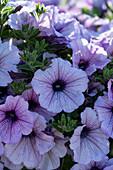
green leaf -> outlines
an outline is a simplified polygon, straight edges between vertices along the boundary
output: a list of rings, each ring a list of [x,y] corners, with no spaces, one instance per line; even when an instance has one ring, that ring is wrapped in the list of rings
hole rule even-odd
[[[25,65],[20,65],[16,67],[19,69],[20,69],[28,71],[32,71],[32,70],[28,64],[23,64]]]

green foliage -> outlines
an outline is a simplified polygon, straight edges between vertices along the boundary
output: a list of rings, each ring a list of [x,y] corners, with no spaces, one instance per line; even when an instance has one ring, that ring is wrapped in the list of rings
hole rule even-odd
[[[19,79],[19,83],[16,83],[14,80],[13,84],[9,84],[8,82],[8,86],[13,90],[16,95],[21,95],[24,91],[29,89],[33,87],[29,86],[26,86],[25,82],[23,82],[20,80]]]
[[[7,24],[6,23],[10,14],[13,13],[13,6],[10,7],[6,6],[6,5],[8,1],[7,0],[5,1],[1,1],[0,4],[0,36],[1,38],[4,31],[5,29],[6,31],[6,26]]]
[[[88,14],[89,16],[90,12],[90,9],[88,8],[82,8],[82,13],[84,14]]]
[[[70,170],[71,168],[71,167],[76,163],[72,161],[72,157],[70,155],[66,155],[63,159],[63,161],[62,165],[61,170]]]
[[[40,41],[42,42],[37,41],[35,46],[35,50],[34,51],[30,53],[28,49],[27,48],[24,52],[23,50],[23,54],[20,54],[21,57],[19,58],[26,63],[18,66],[17,67],[17,68],[22,70],[29,71],[33,73],[39,68],[43,70],[45,70],[48,66],[48,65],[51,63],[47,61],[50,59],[46,59],[41,62],[39,60],[38,62],[39,56],[40,55],[46,51],[47,43],[46,45],[45,40]]]
[[[25,25],[22,25],[22,30],[14,30],[16,29],[12,30],[13,36],[13,38],[17,38],[20,39],[28,41],[26,42],[30,41],[35,40],[33,39],[37,37],[35,36],[38,36],[40,32],[38,28],[36,29],[33,27],[29,27],[29,24]]]
[[[41,4],[41,6],[39,2],[36,6],[35,10],[38,17],[42,14],[46,12],[47,10],[47,8],[46,10],[44,4]]]
[[[66,132],[70,132],[74,130],[76,127],[76,122],[78,121],[74,120],[70,120],[72,119],[68,116],[66,118],[65,114],[62,114],[61,119],[60,121],[59,119],[57,123],[55,122],[52,123],[52,126],[60,132],[62,133]]]

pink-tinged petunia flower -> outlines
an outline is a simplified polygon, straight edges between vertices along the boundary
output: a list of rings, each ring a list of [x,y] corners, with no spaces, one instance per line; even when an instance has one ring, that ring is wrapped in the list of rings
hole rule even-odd
[[[9,16],[8,23],[12,29],[21,30],[22,30],[22,24],[25,25],[29,24],[29,28],[30,27],[34,26],[36,28],[37,27],[37,23],[35,17],[34,17],[27,11],[22,11],[24,10],[20,11],[14,14],[12,14]]]
[[[18,96],[14,97],[12,96],[8,96],[6,99],[5,104],[0,105],[0,136],[1,140],[5,143],[15,143],[19,141],[21,139],[22,135],[27,135],[31,133],[32,132],[33,124],[33,117],[28,109],[28,102],[25,101],[22,97]]]
[[[19,51],[16,46],[13,45],[9,42],[2,43],[0,39],[0,86],[7,86],[7,83],[11,83],[12,81],[12,80],[8,72],[12,70],[13,71],[17,71],[16,66],[19,62],[19,57],[20,57],[18,53],[19,53]]]
[[[69,140],[66,138],[64,138],[63,134],[59,133],[56,129],[53,129],[52,131],[54,135],[54,139],[55,145],[49,152],[45,153],[39,169],[42,170],[47,169],[45,170],[50,170],[57,169],[60,165],[60,158],[64,157],[66,155],[67,149],[64,144]]]
[[[112,165],[113,167],[113,159],[110,159],[106,158],[101,161],[97,162],[91,161],[89,164],[85,165],[77,164],[72,167],[71,170],[94,170],[92,169],[97,170],[95,169],[102,170],[107,170],[107,168],[108,168]],[[113,169],[108,169],[111,170]]]
[[[13,144],[6,144],[5,147],[5,151],[4,155],[13,163],[15,164],[19,164],[23,163],[28,169],[31,168],[31,169],[34,168],[40,164],[42,160],[43,154],[44,154],[50,150],[55,145],[54,141],[54,137],[51,136],[44,133],[44,132],[46,125],[46,121],[43,116],[40,115],[35,113],[36,112],[32,112],[35,121],[33,130],[31,134],[27,135],[23,135],[21,139],[18,143],[11,145]]]
[[[94,105],[94,107],[98,114],[99,118],[100,121],[102,122],[101,127],[101,128],[103,132],[104,133],[108,136],[112,138],[113,138],[113,102],[109,100],[108,95],[108,93],[105,93],[104,96],[99,96]]]
[[[110,61],[111,60],[107,59],[107,54],[105,50],[103,48],[93,44],[89,43],[88,42],[86,39],[77,39],[75,40],[70,43],[73,51],[72,62],[73,60],[73,67],[79,68],[83,70],[88,74],[86,75],[90,75],[96,71],[96,69],[103,69],[103,67],[107,65]]]
[[[113,102],[113,79],[110,79],[108,82],[108,96],[109,100]]]
[[[33,89],[28,89],[30,90],[27,90],[22,93],[22,97],[29,103],[29,110],[33,112],[35,112],[45,117],[45,118],[49,123],[50,118],[51,119],[53,120],[53,116],[57,115],[53,113],[48,111],[44,108],[40,106],[39,99],[39,95],[36,94]]]
[[[23,164],[17,165],[14,164],[10,161],[4,156],[1,157],[1,162],[3,162],[4,166],[5,167],[6,167],[11,170],[21,170],[23,168]],[[0,170],[1,170],[1,169],[0,168]]]
[[[100,123],[97,116],[95,111],[94,110],[90,108],[86,108],[81,114],[82,123],[85,125],[81,126],[80,126],[76,128],[73,135],[70,140],[70,148],[73,150],[74,154],[74,161],[79,163],[80,164],[86,165],[87,164],[91,162],[89,161],[100,161],[106,157],[106,153],[107,155],[109,152],[109,141],[108,141],[106,136],[101,132]]]
[[[33,78],[31,83],[34,90],[36,94],[40,94],[39,98],[39,102],[41,106],[54,113],[58,113],[62,111],[63,110],[66,112],[71,112],[73,111],[81,105],[82,105],[84,101],[84,97],[82,93],[83,92],[87,89],[88,80],[87,76],[84,71],[74,68],[71,67],[71,63],[60,58],[57,58],[52,60],[52,64],[49,66],[52,66],[44,71],[40,70],[36,71]]]

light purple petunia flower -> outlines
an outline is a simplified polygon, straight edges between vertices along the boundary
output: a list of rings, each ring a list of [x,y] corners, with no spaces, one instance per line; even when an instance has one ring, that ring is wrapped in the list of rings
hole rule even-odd
[[[111,165],[113,166],[113,159],[110,159],[106,158],[101,161],[97,162],[91,161],[89,164],[85,165],[77,164],[72,167],[71,170],[94,170],[92,169],[97,170],[95,169],[102,170],[107,170],[107,168],[109,168],[110,164]],[[109,169],[110,170],[111,170],[113,169]]]
[[[31,83],[34,90],[36,94],[40,94],[39,98],[39,102],[41,106],[54,113],[58,113],[62,111],[63,110],[66,112],[71,112],[73,111],[81,105],[83,104],[84,100],[84,95],[81,93],[83,92],[87,89],[88,79],[84,71],[74,68],[71,67],[71,63],[60,58],[57,58],[52,60],[52,64],[49,66],[52,66],[44,71],[40,70],[36,71],[33,78]]]
[[[18,96],[14,97],[12,96],[8,96],[6,99],[5,104],[0,105],[0,136],[1,140],[5,143],[15,143],[17,142],[21,139],[22,135],[27,135],[31,133],[33,126],[33,118],[30,111],[28,109],[28,102],[25,101],[22,97]]]
[[[21,170],[23,168],[23,164],[17,165],[14,164],[10,161],[4,156],[1,157],[1,162],[5,163],[4,164],[4,167],[6,167],[11,170]],[[0,168],[0,170],[1,170],[1,169]]]
[[[18,53],[19,53],[19,51],[16,46],[12,45],[10,41],[8,42],[2,43],[0,39],[0,86],[7,86],[7,83],[11,83],[12,81],[12,80],[8,72],[12,71],[10,70],[15,71],[17,71],[16,66],[19,62],[19,57],[20,57]]]
[[[67,43],[76,36],[80,36],[82,28],[80,28],[80,25],[78,21],[70,16],[68,13],[59,13],[59,11],[57,7],[55,6],[47,6],[47,11],[39,17],[37,19],[38,24],[41,31],[41,35],[46,36],[47,36],[49,40],[52,40],[58,43]]]
[[[106,157],[106,153],[107,155],[109,152],[109,141],[108,141],[106,136],[102,133],[100,127],[100,123],[97,116],[95,111],[94,110],[90,108],[86,108],[81,114],[82,123],[85,125],[81,126],[80,126],[76,128],[73,135],[70,140],[70,148],[73,150],[74,154],[74,161],[79,163],[80,164],[86,165],[86,164],[90,163],[91,160],[96,161],[100,161]]]
[[[40,164],[44,153],[48,152],[53,146],[54,148],[55,143],[54,142],[54,137],[51,136],[44,133],[44,131],[46,127],[46,121],[43,116],[40,115],[35,113],[36,112],[32,112],[32,113],[34,116],[35,123],[34,126],[32,133],[28,135],[23,135],[21,139],[18,143],[11,145],[13,144],[6,144],[5,147],[5,151],[4,155],[13,163],[15,164],[19,164],[23,163],[28,169],[31,168],[31,169],[34,168]]]
[[[95,82],[90,82],[88,83],[88,87],[87,94],[90,96],[95,96],[96,95],[98,91],[96,90],[99,89],[101,91],[105,89],[105,86],[98,82],[94,83]]]
[[[49,152],[45,153],[39,169],[42,170],[47,169],[45,170],[50,170],[57,169],[60,165],[60,158],[64,157],[66,155],[67,149],[64,144],[69,140],[66,138],[64,138],[63,134],[59,133],[56,129],[53,129],[52,131],[54,135],[54,139],[55,145]]]
[[[51,119],[53,120],[53,116],[57,115],[53,113],[48,111],[44,108],[40,106],[39,99],[39,95],[36,94],[33,89],[28,89],[30,90],[27,90],[22,93],[22,97],[29,103],[29,110],[33,112],[35,112],[43,116],[44,116],[44,117],[49,123],[50,118]]]
[[[60,1],[61,0],[33,0],[38,3],[38,2],[42,3],[47,6],[48,5],[59,5]]]
[[[108,95],[108,93],[105,93],[104,96],[99,96],[94,105],[94,107],[98,114],[100,122],[101,121],[102,121],[101,128],[103,132],[104,133],[108,136],[112,138],[113,138],[113,102],[109,100]]]
[[[108,96],[109,100],[113,102],[113,79],[110,79],[108,82]]]
[[[22,30],[22,24],[25,25],[29,24],[29,28],[30,27],[34,26],[34,28],[37,28],[37,22],[35,18],[27,11],[22,10],[14,14],[12,14],[9,16],[8,23],[12,29],[21,30]]]
[[[88,74],[86,75],[90,75],[96,71],[96,69],[103,69],[103,67],[107,65],[110,61],[111,60],[107,59],[107,54],[105,50],[103,48],[96,45],[91,44],[85,39],[77,39],[75,40],[70,43],[73,51],[72,62],[73,60],[73,67],[79,68],[83,70]]]

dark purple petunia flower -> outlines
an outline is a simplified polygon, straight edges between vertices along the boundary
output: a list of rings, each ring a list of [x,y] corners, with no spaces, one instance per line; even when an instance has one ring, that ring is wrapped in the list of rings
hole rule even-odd
[[[85,165],[77,164],[72,167],[71,170],[106,170],[112,165],[113,168],[113,159],[110,159],[106,158],[101,161],[97,162],[91,161],[89,164]],[[113,169],[108,169],[111,170]]]
[[[14,97],[12,96],[8,96],[6,99],[5,104],[0,105],[0,136],[1,140],[5,143],[15,143],[19,141],[21,139],[22,135],[29,135],[27,134],[31,133],[33,126],[33,118],[30,111],[28,109],[28,102],[25,101],[22,97],[18,96]]]
[[[55,114],[46,110],[46,109],[40,106],[39,99],[39,95],[36,94],[33,89],[28,89],[30,90],[27,90],[22,93],[22,97],[29,103],[29,110],[33,112],[35,112],[43,116],[44,116],[44,117],[49,123],[50,118],[51,119],[53,120],[53,116],[55,116]]]
[[[107,59],[107,54],[105,50],[103,48],[93,44],[89,43],[88,42],[86,39],[77,39],[75,40],[70,43],[73,51],[72,62],[73,60],[73,67],[79,68],[83,70],[88,74],[86,75],[90,75],[96,71],[96,69],[103,69],[103,67],[107,65],[110,61],[111,60]]]
[[[52,60],[52,64],[49,66],[52,66],[44,71],[40,70],[36,71],[33,78],[31,83],[34,90],[36,94],[40,94],[39,98],[39,102],[41,106],[54,113],[58,113],[62,111],[63,110],[66,112],[71,112],[73,111],[81,105],[82,105],[84,101],[84,97],[82,93],[83,92],[87,89],[88,80],[87,76],[84,71],[74,68],[71,67],[71,63],[60,58],[57,58]]]
[[[104,96],[99,96],[94,105],[94,107],[98,114],[99,118],[99,119],[102,123],[101,126],[101,128],[103,132],[104,133],[108,136],[112,138],[113,138],[113,102],[109,100],[108,96],[108,92],[107,94],[106,92]]]
[[[35,112],[31,112],[31,113],[34,117],[35,122],[34,125],[33,131],[28,135],[23,135],[21,139],[18,143],[11,145],[13,144],[6,144],[5,147],[5,151],[4,155],[14,164],[19,164],[23,163],[28,169],[31,168],[31,169],[34,168],[40,164],[42,160],[43,155],[51,149],[55,145],[54,141],[54,137],[51,136],[44,133],[44,131],[46,127],[46,121],[43,116],[39,115],[38,113],[36,114]]]
[[[70,140],[70,148],[73,150],[74,154],[74,161],[79,163],[80,164],[86,165],[87,164],[91,162],[89,161],[100,161],[106,157],[106,153],[107,155],[109,152],[109,141],[108,141],[106,136],[102,133],[100,127],[100,123],[97,116],[95,111],[94,110],[90,108],[86,108],[81,114],[82,123],[85,125],[81,126],[80,126],[76,128],[73,135]]]

